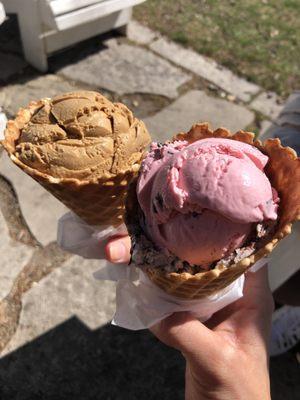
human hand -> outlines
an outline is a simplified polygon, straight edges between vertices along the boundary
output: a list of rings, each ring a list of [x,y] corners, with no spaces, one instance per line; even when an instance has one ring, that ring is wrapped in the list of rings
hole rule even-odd
[[[263,400],[270,399],[270,388],[268,368],[268,344],[270,332],[272,311],[274,307],[272,295],[268,285],[267,268],[263,267],[257,273],[248,273],[246,277],[243,297],[215,314],[210,320],[203,324],[187,312],[175,313],[150,329],[162,342],[181,351],[186,360],[186,381],[185,396],[186,400],[206,399],[227,400]],[[130,238],[126,236],[113,239],[106,246],[107,259],[112,262],[128,262],[130,257]]]

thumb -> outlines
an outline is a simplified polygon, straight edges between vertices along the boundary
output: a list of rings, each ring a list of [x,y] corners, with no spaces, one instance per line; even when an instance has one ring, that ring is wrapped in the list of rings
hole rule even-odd
[[[130,259],[130,255],[131,241],[129,236],[122,236],[124,237],[119,237],[111,239],[107,244],[105,248],[105,251],[107,260],[113,263],[128,263]]]
[[[219,351],[216,342],[218,338],[217,335],[189,313],[187,312],[177,312],[168,317],[150,328],[151,332],[160,340],[165,344],[171,347],[173,347],[180,351],[188,358],[193,359],[197,358],[198,362],[206,361],[209,353],[209,357],[213,357],[215,352]]]

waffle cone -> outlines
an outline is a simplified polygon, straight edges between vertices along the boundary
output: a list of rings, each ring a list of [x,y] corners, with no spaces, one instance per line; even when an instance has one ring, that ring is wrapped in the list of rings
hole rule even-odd
[[[2,143],[12,161],[25,172],[44,187],[48,191],[86,222],[91,225],[108,225],[117,226],[122,223],[125,210],[125,200],[130,182],[136,177],[140,166],[140,162],[134,163],[129,171],[113,176],[109,175],[89,180],[82,180],[70,178],[55,178],[30,167],[14,156],[15,146],[25,125],[29,122],[32,116],[44,103],[41,100],[36,102],[31,102],[27,108],[19,110],[15,120],[8,121],[5,133],[5,139]],[[140,160],[142,159],[143,151],[140,155]]]
[[[197,273],[193,275],[187,272],[180,273],[172,272],[166,272],[158,268],[152,268],[146,266],[145,270],[150,280],[166,292],[177,297],[187,299],[200,299],[212,295],[228,286],[260,259],[269,255],[281,239],[291,233],[292,223],[300,218],[300,160],[293,149],[282,146],[279,139],[268,139],[262,144],[259,140],[255,140],[253,133],[242,131],[233,134],[226,129],[220,128],[214,131],[210,130],[207,123],[194,125],[189,132],[176,135],[173,140],[185,140],[191,143],[197,140],[212,137],[222,137],[241,141],[255,146],[270,158],[266,167],[265,172],[274,188],[278,191],[280,201],[278,215],[278,221],[275,232],[260,244],[252,255],[228,266],[220,265],[211,270]],[[126,221],[129,232],[134,236],[138,217],[136,211],[138,206],[135,187],[132,183],[126,205],[127,210]]]

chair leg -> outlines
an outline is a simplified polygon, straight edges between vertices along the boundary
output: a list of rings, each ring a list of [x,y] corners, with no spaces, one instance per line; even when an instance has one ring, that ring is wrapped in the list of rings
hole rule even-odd
[[[40,17],[38,10],[38,3],[35,1],[29,3],[31,4],[30,10],[22,8],[18,14],[18,18],[22,41],[24,54],[27,61],[36,68],[40,71],[45,72],[48,68],[47,55],[44,42],[42,29]],[[25,2],[22,4],[26,7]]]
[[[122,11],[127,13],[126,19],[126,23],[123,25],[117,28],[116,31],[120,33],[123,36],[127,36],[128,28],[128,24],[131,19],[132,15],[132,7]]]

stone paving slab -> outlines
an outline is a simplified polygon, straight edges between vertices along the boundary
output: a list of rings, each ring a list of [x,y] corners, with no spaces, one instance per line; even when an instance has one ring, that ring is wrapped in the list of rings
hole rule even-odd
[[[81,321],[74,317],[60,325],[0,360],[1,400],[147,400],[161,399],[166,400],[182,400],[184,396],[184,360],[180,352],[163,345],[149,331],[132,332],[109,325],[100,328],[95,331],[90,331]]]
[[[282,111],[282,113],[292,113],[297,112],[295,113],[300,113],[300,90],[299,90],[297,91],[296,91],[289,96],[286,102]]]
[[[149,44],[156,39],[159,35],[159,33],[153,31],[147,27],[142,25],[138,22],[134,20],[131,20],[128,25],[127,28],[127,38],[132,41],[138,44],[144,45],[148,45]]]
[[[61,267],[53,272],[42,280],[23,295],[22,302],[22,309],[17,330],[11,341],[5,349],[1,356],[13,351],[67,320],[75,316],[85,325],[90,329],[94,330],[111,321],[115,310],[115,284],[111,282],[95,280],[92,274],[101,267],[99,260],[85,260],[78,256],[74,256]]]
[[[264,139],[264,136],[269,129],[271,128],[272,124],[272,122],[268,120],[263,120],[260,125],[259,137]]]
[[[270,119],[275,120],[281,111],[283,107],[283,105],[279,103],[280,100],[276,93],[272,92],[263,92],[258,96],[254,99],[250,105],[251,108],[265,115],[270,118]]]
[[[56,240],[57,222],[58,218],[68,211],[66,207],[47,191],[39,184],[13,164],[5,152],[4,152],[0,159],[0,173],[8,179],[10,180],[14,187],[18,196],[22,213],[29,227],[33,234],[40,243],[44,245]]]
[[[2,300],[9,292],[17,275],[21,272],[24,267],[33,254],[33,248],[16,242],[11,239],[9,235],[6,223],[1,212],[0,213],[0,235],[1,239],[0,243],[1,265],[0,293],[0,300]]]
[[[153,116],[145,119],[144,120],[154,140],[166,141],[175,134],[181,131],[187,131],[191,126],[197,122],[209,122],[214,129],[222,126],[234,131],[245,128],[254,121],[254,114],[246,108],[228,101],[209,96],[203,91],[194,90],[187,93],[167,107]]]
[[[45,97],[52,97],[60,93],[72,91],[82,88],[82,85],[79,87],[55,75],[49,74],[48,75],[40,76],[29,81],[23,84],[19,84],[9,85],[0,91],[0,104],[7,113],[12,117],[13,117],[20,107],[25,107],[33,100],[38,100]]]
[[[237,76],[227,69],[219,65],[213,60],[203,56],[191,50],[182,47],[172,42],[168,41],[164,38],[161,38],[149,45],[151,49],[176,64],[194,73],[219,87],[229,93],[246,102],[250,100],[252,96],[258,93],[261,89],[260,87]]]
[[[21,72],[27,65],[26,61],[18,56],[12,54],[0,52],[0,81],[4,81],[11,77],[12,76]]]
[[[190,80],[190,76],[183,72],[178,68],[173,66],[167,61],[162,59],[148,50],[134,46],[123,44],[111,47],[89,56],[78,62],[60,69],[58,73],[70,79],[85,83],[98,88],[102,88],[116,93],[121,95],[127,93],[145,93],[161,95],[172,98],[175,98],[178,94],[177,89],[183,84]]]

